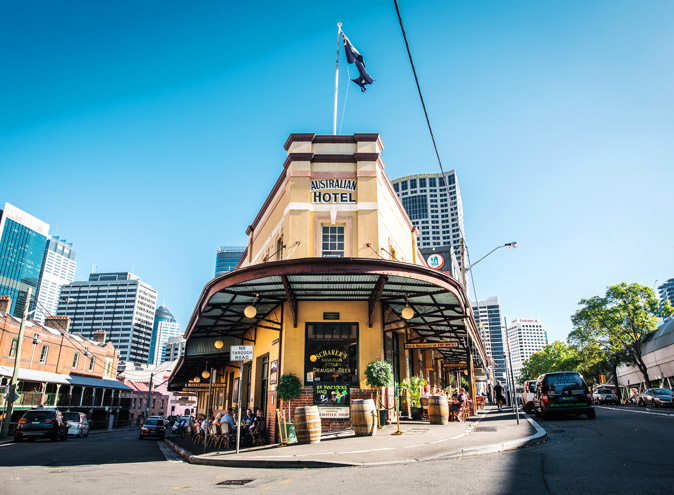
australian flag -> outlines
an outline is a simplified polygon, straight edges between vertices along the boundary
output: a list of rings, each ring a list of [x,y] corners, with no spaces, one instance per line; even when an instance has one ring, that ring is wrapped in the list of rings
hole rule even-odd
[[[362,93],[366,91],[365,85],[373,84],[373,79],[365,70],[364,58],[357,50],[343,32],[342,35],[347,62],[352,65],[354,62],[359,73],[359,77],[351,80],[360,86]]]

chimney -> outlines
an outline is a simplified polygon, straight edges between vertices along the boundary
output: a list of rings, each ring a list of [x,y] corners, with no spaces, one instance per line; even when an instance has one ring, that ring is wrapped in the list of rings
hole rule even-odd
[[[69,316],[50,316],[45,318],[44,326],[47,326],[59,330],[63,332],[68,332],[70,324],[70,320]]]
[[[101,329],[94,332],[93,339],[91,339],[95,342],[103,344],[105,343],[106,333],[106,331]]]
[[[10,312],[12,302],[11,297],[6,295],[2,295],[1,297],[0,295],[0,313],[9,314]]]

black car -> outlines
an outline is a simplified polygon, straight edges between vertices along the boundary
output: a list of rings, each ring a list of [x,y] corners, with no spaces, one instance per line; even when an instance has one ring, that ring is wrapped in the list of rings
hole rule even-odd
[[[60,411],[53,409],[33,409],[25,413],[19,421],[16,428],[14,436],[14,441],[21,442],[25,439],[48,438],[53,441],[63,440],[67,440],[68,432],[68,426]]]
[[[534,395],[534,410],[536,415],[545,418],[554,414],[586,414],[588,419],[595,419],[595,413],[592,396],[581,374],[577,372],[557,372],[555,373],[547,373],[539,376],[536,383],[536,391]]]
[[[165,422],[163,419],[155,418],[147,418],[141,428],[139,438],[141,440],[145,438],[152,437],[157,437],[163,440],[165,436]]]

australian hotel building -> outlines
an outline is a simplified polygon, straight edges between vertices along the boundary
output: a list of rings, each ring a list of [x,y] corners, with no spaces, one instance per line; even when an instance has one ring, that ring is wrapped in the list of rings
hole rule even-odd
[[[398,384],[408,376],[423,376],[431,386],[445,387],[451,374],[461,371],[474,386],[475,380],[486,379],[488,361],[462,284],[444,271],[428,268],[417,245],[418,231],[409,219],[386,174],[381,155],[384,146],[378,134],[333,135],[291,134],[284,145],[288,153],[279,177],[259,213],[247,229],[248,246],[236,270],[212,279],[203,289],[186,330],[186,349],[169,381],[171,390],[192,390],[198,393],[198,412],[203,414],[235,405],[241,386],[242,407],[262,409],[270,438],[276,436],[276,385],[281,374],[294,373],[304,384],[302,397],[292,405],[319,405],[323,430],[338,430],[350,427],[350,399],[372,397],[363,372],[370,361],[387,360],[394,369],[394,382],[383,394],[384,405],[391,408]],[[244,364],[242,377],[239,362],[230,360],[230,345],[253,345],[254,358]]]

